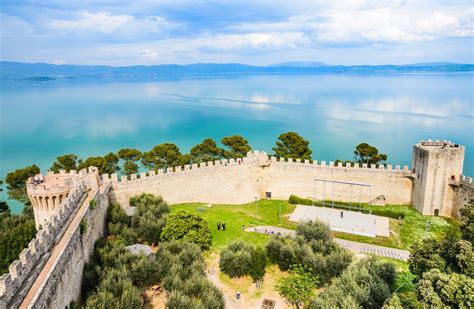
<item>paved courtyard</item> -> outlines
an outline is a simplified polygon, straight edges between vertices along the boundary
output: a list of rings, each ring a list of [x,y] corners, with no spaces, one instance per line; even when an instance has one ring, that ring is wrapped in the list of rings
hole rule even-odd
[[[379,236],[388,237],[390,236],[389,225],[389,218],[366,214],[360,212],[337,209],[311,206],[297,205],[289,220],[295,222],[300,222],[314,220],[319,220],[330,225],[331,230],[371,237]]]
[[[368,244],[357,242],[334,238],[334,241],[343,247],[355,253],[369,254],[396,259],[400,260],[407,261],[410,255],[409,251],[386,247]],[[293,230],[270,226],[257,226],[259,227],[248,228],[244,231],[250,232],[254,232],[267,234],[274,235],[280,235],[284,236],[288,235],[292,236],[295,235],[295,231]]]

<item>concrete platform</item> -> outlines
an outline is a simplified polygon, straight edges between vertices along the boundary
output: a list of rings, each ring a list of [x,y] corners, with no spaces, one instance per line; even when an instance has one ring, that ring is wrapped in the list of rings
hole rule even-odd
[[[374,237],[379,236],[388,237],[390,236],[389,225],[389,218],[367,214],[359,212],[330,208],[313,206],[297,205],[289,220],[294,222],[298,222],[314,220],[319,220],[330,225],[331,230],[365,236]]]

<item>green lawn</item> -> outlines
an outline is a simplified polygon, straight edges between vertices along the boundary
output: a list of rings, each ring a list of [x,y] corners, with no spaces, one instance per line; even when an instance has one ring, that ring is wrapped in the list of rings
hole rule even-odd
[[[377,237],[373,238],[344,233],[335,233],[336,237],[345,239],[385,246],[405,249],[409,249],[414,244],[418,241],[423,239],[428,220],[429,221],[428,228],[426,231],[426,237],[432,237],[439,238],[447,232],[451,226],[457,226],[457,222],[455,219],[439,217],[424,216],[410,206],[400,205],[372,206],[366,205],[364,206],[369,208],[383,207],[390,210],[391,209],[403,212],[405,214],[405,218],[400,221],[396,219],[390,219],[390,223],[391,237]],[[397,237],[400,231],[400,239]]]
[[[251,203],[242,205],[215,205],[198,203],[182,204],[178,204],[171,207],[172,211],[183,209],[199,214],[208,221],[212,235],[212,244],[211,251],[217,250],[225,246],[234,239],[241,239],[259,246],[265,246],[271,236],[262,234],[246,232],[242,230],[242,224],[247,228],[252,226],[265,225],[279,226],[286,228],[295,228],[296,224],[288,221],[288,216],[284,216],[292,213],[295,207],[286,201],[264,200],[258,202],[258,217],[255,213],[256,208],[255,203]],[[217,221],[226,222],[226,231],[221,231],[217,230]],[[281,202],[281,213],[280,220],[277,219]]]
[[[262,225],[269,225],[295,229],[296,223],[287,221],[295,206],[286,201],[270,200],[259,200],[258,205],[258,216],[256,216],[256,209],[255,202],[241,205],[215,205],[198,203],[178,204],[171,207],[173,211],[182,209],[201,214],[209,223],[213,239],[211,251],[215,250],[227,245],[231,240],[240,239],[250,242],[258,246],[264,246],[271,237],[267,235],[242,231],[242,224],[246,227]],[[339,238],[385,246],[407,249],[417,241],[423,239],[427,221],[430,222],[426,235],[438,238],[449,230],[451,225],[457,225],[456,220],[439,217],[433,217],[423,216],[410,206],[397,205],[377,206],[369,206],[364,207],[384,207],[388,209],[394,209],[404,212],[405,218],[400,222],[396,219],[390,219],[391,238],[379,237],[374,238],[338,232],[334,232],[334,236]],[[217,231],[217,221],[226,222],[226,231]],[[280,204],[281,204],[281,215],[279,221],[278,216]],[[399,230],[401,235],[399,240],[398,236]]]

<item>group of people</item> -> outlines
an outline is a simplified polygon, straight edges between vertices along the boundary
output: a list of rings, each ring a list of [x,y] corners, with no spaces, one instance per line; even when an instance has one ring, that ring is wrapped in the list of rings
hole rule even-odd
[[[40,175],[35,175],[32,179],[32,184],[36,184],[35,185],[45,182],[44,181],[43,175],[39,174]]]
[[[221,230],[225,231],[226,229],[226,223],[221,223],[219,220],[217,223],[217,229],[220,230]]]

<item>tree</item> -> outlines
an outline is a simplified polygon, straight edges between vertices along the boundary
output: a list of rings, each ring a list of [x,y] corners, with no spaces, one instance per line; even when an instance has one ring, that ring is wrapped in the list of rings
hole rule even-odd
[[[263,279],[265,275],[266,261],[267,259],[265,251],[260,247],[258,247],[251,253],[250,274],[254,282],[256,282],[258,287],[259,284]]]
[[[119,158],[117,154],[111,152],[102,157],[105,159],[107,168],[103,170],[105,171],[103,172],[110,174],[117,172],[121,169],[120,168],[118,164],[119,162]]]
[[[237,277],[241,277],[250,274],[252,265],[252,254],[255,249],[251,244],[247,244],[240,240],[238,240],[230,243],[227,247],[222,250],[220,255],[219,266],[222,272],[226,273],[230,278]]]
[[[310,160],[311,158],[312,151],[309,147],[309,141],[308,141],[296,133],[294,132],[288,132],[280,135],[276,143],[276,147],[273,148],[277,157],[297,159]]]
[[[207,221],[200,216],[184,210],[178,210],[178,211],[169,215],[168,216],[166,224],[162,231],[161,236],[161,241],[184,240],[197,244],[201,249],[205,250],[209,248],[211,244],[211,233]]]
[[[5,213],[9,213],[10,211],[8,204],[4,201],[0,201],[0,214]]]
[[[150,151],[144,153],[142,159],[142,164],[149,169],[154,169],[152,170],[174,166],[184,165],[189,163],[189,156],[184,156],[176,145],[172,143],[162,143],[164,144],[157,145]]]
[[[312,270],[304,268],[302,265],[292,265],[290,268],[290,276],[286,278],[281,279],[277,287],[279,294],[289,303],[296,306],[296,308],[300,308],[304,303],[310,299],[314,292],[317,282],[317,278],[312,275]]]
[[[119,149],[118,156],[119,158],[126,161],[136,161],[140,159],[142,154],[141,151],[138,150],[133,148],[125,148],[120,150]]]
[[[29,203],[29,200],[27,196],[26,189],[26,183],[29,178],[34,176],[40,173],[39,167],[33,164],[33,165],[20,169],[18,169],[13,172],[8,173],[5,179],[7,186],[8,192],[8,196],[13,199],[16,199],[24,203]]]
[[[142,156],[142,154],[139,150],[131,148],[125,148],[118,151],[118,157],[126,162],[124,162],[123,170],[126,175],[137,173],[139,169],[138,165],[135,162],[139,160]]]
[[[239,135],[234,135],[232,136],[224,137],[221,141],[221,143],[229,148],[229,150],[224,150],[223,152],[223,156],[227,158],[240,158],[245,157],[248,152],[252,150],[247,140],[243,137]]]
[[[68,154],[61,156],[57,157],[55,162],[53,164],[50,169],[56,173],[60,170],[65,170],[67,173],[71,170],[76,170],[77,168],[77,161],[78,157],[76,155],[72,154]]]
[[[385,154],[379,154],[379,150],[377,148],[366,143],[362,143],[358,145],[357,145],[355,150],[354,152],[355,158],[354,158],[356,162],[361,163],[376,164],[380,162],[381,161],[386,161],[387,159],[387,155]]]
[[[461,217],[460,218],[461,224],[460,228],[462,233],[462,238],[474,244],[474,199],[471,199],[464,207],[460,209],[460,213]]]
[[[296,234],[304,237],[307,241],[316,240],[322,240],[327,241],[331,239],[329,225],[320,221],[316,220],[312,222],[299,223],[296,229]]]
[[[424,273],[421,280],[417,283],[417,293],[419,301],[426,307],[435,308],[445,308],[449,307],[454,308],[472,308],[474,301],[474,278],[466,276],[462,274],[452,273],[451,274],[443,273],[438,269],[432,269],[429,271]]]
[[[398,297],[396,293],[394,293],[385,303],[382,309],[403,309],[403,307],[399,297]]]
[[[124,173],[127,175],[129,175],[137,173],[139,169],[138,165],[135,162],[127,160],[128,161],[125,161],[123,168]]]
[[[196,145],[191,149],[190,154],[191,162],[196,163],[211,161],[217,160],[221,158],[223,150],[219,148],[214,140],[210,138],[206,138],[201,144]]]

